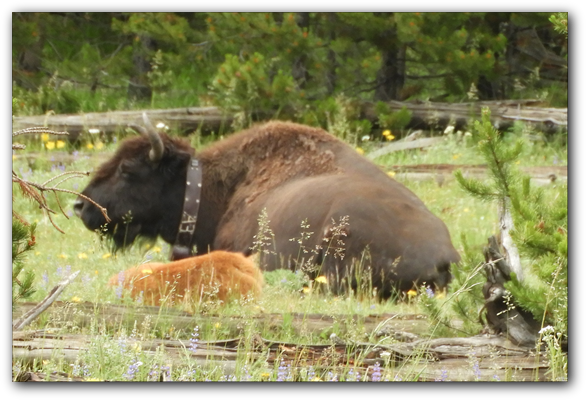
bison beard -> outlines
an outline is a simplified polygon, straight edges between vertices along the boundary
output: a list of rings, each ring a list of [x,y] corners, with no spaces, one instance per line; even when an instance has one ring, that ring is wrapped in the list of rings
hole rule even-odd
[[[150,305],[160,305],[161,303],[174,304],[178,302],[191,301],[198,303],[204,300],[214,300],[219,299],[225,303],[234,298],[239,298],[251,295],[257,297],[261,293],[263,281],[262,273],[250,258],[245,257],[241,254],[222,251],[215,251],[202,256],[192,257],[169,263],[152,263],[140,265],[115,275],[109,280],[109,285],[114,286],[122,285],[125,289],[130,289],[130,294],[133,299],[137,299],[142,293],[143,303]]]
[[[356,289],[364,273],[381,298],[389,298],[395,290],[409,290],[415,285],[425,284],[443,289],[451,280],[450,265],[461,259],[451,243],[449,231],[443,222],[428,210],[419,198],[349,146],[321,129],[285,122],[275,121],[256,126],[218,142],[196,155],[203,170],[201,200],[192,243],[199,256],[215,249],[250,254],[259,238],[259,216],[266,212],[270,243],[260,265],[263,270],[282,268],[298,269],[311,263],[314,274],[326,275],[334,292],[341,292],[349,287]],[[151,153],[153,137],[159,137],[147,123],[148,135],[126,139],[113,157],[99,168],[83,193],[106,208],[112,221],[106,231],[120,248],[131,244],[136,236],[161,237],[168,243],[174,243],[179,227],[185,193],[187,166],[194,152],[187,141],[161,134],[162,150],[154,161]],[[106,222],[97,208],[80,198],[74,208],[88,229],[97,230]],[[342,218],[347,222],[343,234],[332,235],[333,230]],[[124,225],[123,218],[131,211],[131,221]]]

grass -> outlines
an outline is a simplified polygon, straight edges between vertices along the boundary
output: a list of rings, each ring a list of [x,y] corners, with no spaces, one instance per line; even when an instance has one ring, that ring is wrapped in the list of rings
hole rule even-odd
[[[396,380],[418,380],[422,360],[410,366],[393,366],[390,360],[385,364],[370,368],[367,374],[348,365],[339,367],[332,358],[321,368],[305,365],[301,359],[292,366],[280,358],[271,362],[253,362],[247,357],[246,347],[238,353],[235,370],[230,374],[216,367],[188,364],[170,370],[162,351],[146,352],[132,345],[137,338],[167,337],[186,340],[216,340],[233,338],[235,332],[221,323],[199,326],[196,338],[193,331],[174,330],[155,316],[143,326],[111,328],[98,320],[88,327],[69,326],[43,316],[33,323],[31,330],[63,325],[67,331],[94,335],[90,346],[77,362],[70,364],[58,358],[36,363],[34,369],[40,372],[59,371],[93,380],[158,380],[163,375],[172,380],[254,381],[305,380],[374,380]],[[131,299],[107,285],[108,278],[139,263],[167,260],[169,245],[159,240],[151,244],[137,244],[127,251],[113,254],[95,233],[88,231],[72,213],[74,195],[59,194],[61,204],[70,218],[58,216],[54,219],[67,234],[60,234],[34,204],[15,190],[13,206],[26,220],[37,223],[37,246],[28,254],[27,265],[37,276],[37,291],[29,301],[40,301],[54,285],[71,272],[81,270],[79,277],[65,290],[60,299],[74,304],[83,302],[120,304],[135,307]],[[222,307],[214,303],[198,309],[198,313],[217,314],[223,318],[246,317],[262,313],[277,313],[283,316],[283,325],[270,327],[248,323],[244,329],[245,337],[251,337],[256,333],[269,340],[314,344],[329,344],[332,332],[345,341],[369,341],[374,345],[382,342],[364,333],[364,327],[353,321],[350,316],[390,313],[421,313],[425,303],[417,300],[398,302],[378,302],[371,297],[339,296],[311,291],[302,295],[305,280],[301,274],[283,270],[265,273],[265,288],[261,297],[251,302],[234,302]],[[454,180],[447,180],[441,185],[434,180],[410,181],[401,181],[420,197],[432,212],[442,219],[449,228],[455,247],[463,254],[465,244],[474,252],[480,255],[488,237],[498,230],[496,206],[466,196]],[[13,169],[21,176],[35,182],[43,182],[64,170],[90,170],[98,165],[104,154],[112,153],[117,145],[117,139],[91,139],[74,149],[68,144],[60,149],[74,155],[69,164],[59,163],[58,149],[49,150],[42,138],[28,139],[29,151],[40,152],[41,156],[32,159],[23,150],[13,158]],[[449,163],[478,164],[469,136],[453,134],[433,149],[397,152],[376,160],[382,165]],[[546,145],[544,141],[536,141],[526,147],[523,165],[567,165],[567,151],[561,144]],[[292,313],[309,314],[326,314],[337,318],[329,329],[319,333],[300,332],[291,326]],[[62,187],[73,190],[82,190],[89,178],[67,181]],[[429,331],[416,332],[425,337],[438,332],[456,335],[461,333],[430,326]],[[342,325],[349,327],[343,332],[337,328]],[[16,362],[12,368],[25,368]],[[470,358],[473,367],[476,359]],[[53,199],[50,203],[57,210]]]

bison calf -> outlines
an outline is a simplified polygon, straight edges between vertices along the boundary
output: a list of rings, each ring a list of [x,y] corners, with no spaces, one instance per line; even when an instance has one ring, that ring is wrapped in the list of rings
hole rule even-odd
[[[214,251],[207,254],[168,263],[155,263],[143,264],[114,275],[109,281],[109,285],[116,286],[122,284],[123,288],[130,289],[132,299],[137,299],[142,292],[144,304],[159,305],[164,302],[174,302],[191,301],[200,302],[204,299],[213,298],[226,302],[233,298],[243,297],[250,294],[257,296],[261,293],[263,281],[262,273],[250,257],[246,257],[242,254],[222,251]]]

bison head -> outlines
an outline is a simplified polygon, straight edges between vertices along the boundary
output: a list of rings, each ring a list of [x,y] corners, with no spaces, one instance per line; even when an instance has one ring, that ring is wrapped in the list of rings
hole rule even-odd
[[[185,187],[185,180],[187,164],[194,151],[185,140],[170,138],[164,134],[158,134],[144,113],[144,127],[133,126],[141,135],[123,141],[114,156],[97,170],[88,185],[82,193],[107,209],[111,221],[107,223],[104,217],[97,207],[80,197],[75,201],[74,208],[76,215],[80,217],[88,229],[100,230],[113,239],[115,248],[121,248],[130,245],[139,236],[155,239],[159,234],[166,240],[172,243],[177,232]]]

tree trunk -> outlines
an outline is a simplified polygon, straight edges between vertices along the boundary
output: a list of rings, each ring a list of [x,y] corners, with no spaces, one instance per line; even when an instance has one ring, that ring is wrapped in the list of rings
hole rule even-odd
[[[377,74],[376,81],[377,86],[375,90],[374,99],[376,101],[401,100],[401,95],[405,81],[405,58],[406,46],[399,41],[397,33],[396,26],[383,32],[381,36],[374,41],[381,52],[382,58],[382,64]]]
[[[152,96],[152,90],[149,83],[148,74],[151,70],[151,60],[153,51],[156,49],[155,41],[147,35],[139,35],[139,43],[134,48],[133,53],[134,75],[130,77],[128,89],[128,96],[129,100],[150,101]]]

